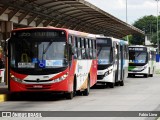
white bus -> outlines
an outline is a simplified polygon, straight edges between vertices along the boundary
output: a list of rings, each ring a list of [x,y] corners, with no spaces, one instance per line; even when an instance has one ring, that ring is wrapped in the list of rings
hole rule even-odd
[[[127,72],[128,64],[128,59],[127,61],[128,55],[128,42],[110,37],[100,36],[97,35],[97,51],[98,63],[97,78],[97,82],[100,83],[104,84],[109,87],[112,88],[116,85],[116,86],[118,85],[123,86],[124,84],[125,74],[126,76],[125,72]]]
[[[140,45],[135,45],[133,46],[129,46],[129,60],[128,73],[128,77],[134,77],[136,75],[143,75],[145,77],[153,77],[154,71],[155,71],[156,55],[156,49],[152,47],[148,47]]]

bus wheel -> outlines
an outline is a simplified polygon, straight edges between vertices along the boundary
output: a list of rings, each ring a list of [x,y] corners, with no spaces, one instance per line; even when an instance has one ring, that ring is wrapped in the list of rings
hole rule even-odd
[[[83,94],[84,96],[88,96],[90,91],[90,77],[88,77],[87,86],[87,87],[83,92]]]
[[[128,78],[132,77],[132,74],[128,73]]]
[[[70,100],[74,97],[74,93],[72,92],[68,92],[70,93],[66,93],[66,99],[70,99]]]
[[[148,74],[144,74],[144,77],[147,78],[148,78]]]
[[[75,96],[76,92],[76,87],[75,89],[76,85],[76,80],[74,79],[73,87],[73,91],[72,91],[68,93],[66,93],[66,99],[71,99]]]
[[[121,82],[115,82],[115,86],[119,86],[119,83]]]
[[[124,86],[124,80],[123,80],[119,82],[120,86]]]
[[[109,87],[112,88],[114,88],[114,83],[109,83]]]

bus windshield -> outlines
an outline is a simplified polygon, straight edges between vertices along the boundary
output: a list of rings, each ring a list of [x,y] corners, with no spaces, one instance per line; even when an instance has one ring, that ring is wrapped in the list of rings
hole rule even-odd
[[[66,42],[65,38],[55,38],[57,39],[51,38],[45,38],[41,37],[43,38],[11,38],[10,41],[10,45],[11,51],[10,49],[11,54],[10,58],[11,58],[10,62],[11,68],[19,68],[23,69],[30,68],[58,68],[65,67],[68,65],[67,54]]]
[[[129,51],[129,63],[146,63],[147,61],[147,52],[143,51]]]
[[[98,63],[99,65],[104,64],[110,64],[111,62],[111,47],[101,46],[97,46],[98,52],[97,53],[98,59]]]

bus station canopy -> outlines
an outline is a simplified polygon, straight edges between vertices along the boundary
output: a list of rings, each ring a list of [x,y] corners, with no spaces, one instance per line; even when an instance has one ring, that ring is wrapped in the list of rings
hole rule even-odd
[[[70,29],[80,31],[96,34],[103,34],[107,36],[113,36],[111,37],[121,38],[127,35],[136,33],[139,34],[144,34],[144,32],[133,26],[126,23],[107,13],[86,1],[84,0],[1,0],[0,3],[0,21],[13,21],[15,27],[21,27],[18,25],[31,26],[48,26],[61,27]]]

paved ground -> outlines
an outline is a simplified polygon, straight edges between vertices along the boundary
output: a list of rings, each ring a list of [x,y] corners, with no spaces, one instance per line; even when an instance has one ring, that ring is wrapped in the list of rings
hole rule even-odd
[[[0,111],[160,111],[160,75],[155,75],[154,77],[146,78],[139,77],[133,78],[127,78],[125,82],[125,86],[121,87],[120,86],[113,88],[115,89],[108,88],[104,88],[104,86],[97,86],[92,89],[89,96],[77,96],[72,100],[67,100],[63,98],[65,97],[61,95],[41,94],[43,93],[35,94],[29,94],[21,96],[15,97],[11,97],[8,93],[5,87],[1,87],[0,92],[1,93],[0,100],[1,98],[0,107]],[[107,117],[107,118],[103,117],[99,118],[98,117],[94,117],[92,118],[65,118],[65,120],[75,119],[78,120],[86,119],[93,120],[111,120],[125,120],[154,120],[158,118],[154,118],[138,117],[129,118],[125,117],[126,118],[120,117],[122,118],[111,118]],[[47,119],[56,120],[64,120],[64,118],[49,118]],[[46,118],[36,118],[36,120],[41,120]],[[5,95],[5,101],[2,100]],[[4,119],[6,120],[6,118],[2,118]],[[19,120],[23,119],[19,118]]]

